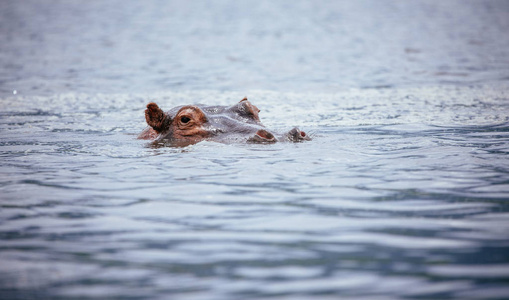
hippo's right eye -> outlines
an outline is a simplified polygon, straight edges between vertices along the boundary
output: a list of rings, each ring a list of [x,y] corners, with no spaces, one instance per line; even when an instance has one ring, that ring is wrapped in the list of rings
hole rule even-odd
[[[191,120],[190,118],[186,116],[182,116],[180,120],[181,122],[185,124],[189,122]]]

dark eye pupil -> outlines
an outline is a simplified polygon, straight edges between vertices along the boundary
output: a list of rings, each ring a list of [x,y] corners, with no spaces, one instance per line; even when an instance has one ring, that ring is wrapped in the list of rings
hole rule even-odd
[[[185,116],[184,116],[182,117],[181,118],[181,122],[184,123],[188,123],[190,120],[191,119]]]

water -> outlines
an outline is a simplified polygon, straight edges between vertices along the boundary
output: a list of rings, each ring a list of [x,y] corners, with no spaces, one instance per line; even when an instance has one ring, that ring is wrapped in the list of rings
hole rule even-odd
[[[309,1],[187,3],[179,2],[7,2],[0,2],[0,288],[1,299],[509,299],[509,72],[509,7],[500,1],[411,1],[318,3]],[[260,118],[268,128],[281,131],[297,126],[313,136],[313,142],[264,145],[203,142],[185,148],[155,147],[135,137],[144,127],[143,108],[151,100],[165,108],[185,104],[231,105],[246,96],[261,110]]]
[[[0,94],[11,94],[14,89],[19,94],[52,94],[65,92],[106,93],[143,93],[147,95],[162,90],[187,90],[206,89],[223,91],[259,89],[293,92],[334,92],[349,87],[392,87],[438,83],[476,83],[509,79],[509,4],[505,1],[439,1],[411,1],[338,1],[331,3],[324,1],[215,1],[193,1],[187,4],[180,1],[104,1],[70,2],[29,0],[20,5],[17,1],[0,1],[0,28],[2,35],[0,57]]]

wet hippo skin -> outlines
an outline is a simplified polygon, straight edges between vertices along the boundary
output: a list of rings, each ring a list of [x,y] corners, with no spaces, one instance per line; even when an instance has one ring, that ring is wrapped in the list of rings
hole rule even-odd
[[[156,103],[149,103],[144,115],[149,126],[138,135],[139,139],[153,140],[157,142],[167,142],[171,145],[182,146],[193,144],[206,140],[225,143],[240,142],[256,143],[297,142],[312,140],[305,132],[295,128],[283,134],[279,134],[266,129],[259,119],[259,109],[245,98],[238,103],[230,107],[226,106],[186,105],[173,108],[165,113]]]

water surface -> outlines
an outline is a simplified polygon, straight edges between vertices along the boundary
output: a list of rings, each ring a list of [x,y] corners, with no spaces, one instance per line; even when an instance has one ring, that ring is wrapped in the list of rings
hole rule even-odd
[[[509,298],[509,129],[508,6],[504,1],[320,2],[301,1],[186,2],[158,1],[130,2],[6,2],[0,2],[0,299],[505,299]],[[165,109],[184,104],[232,105],[246,96],[261,109],[260,118],[268,128],[283,132],[297,125],[313,137],[312,142],[265,145],[204,142],[183,148],[155,147],[135,137],[145,127],[143,109],[152,100]]]

